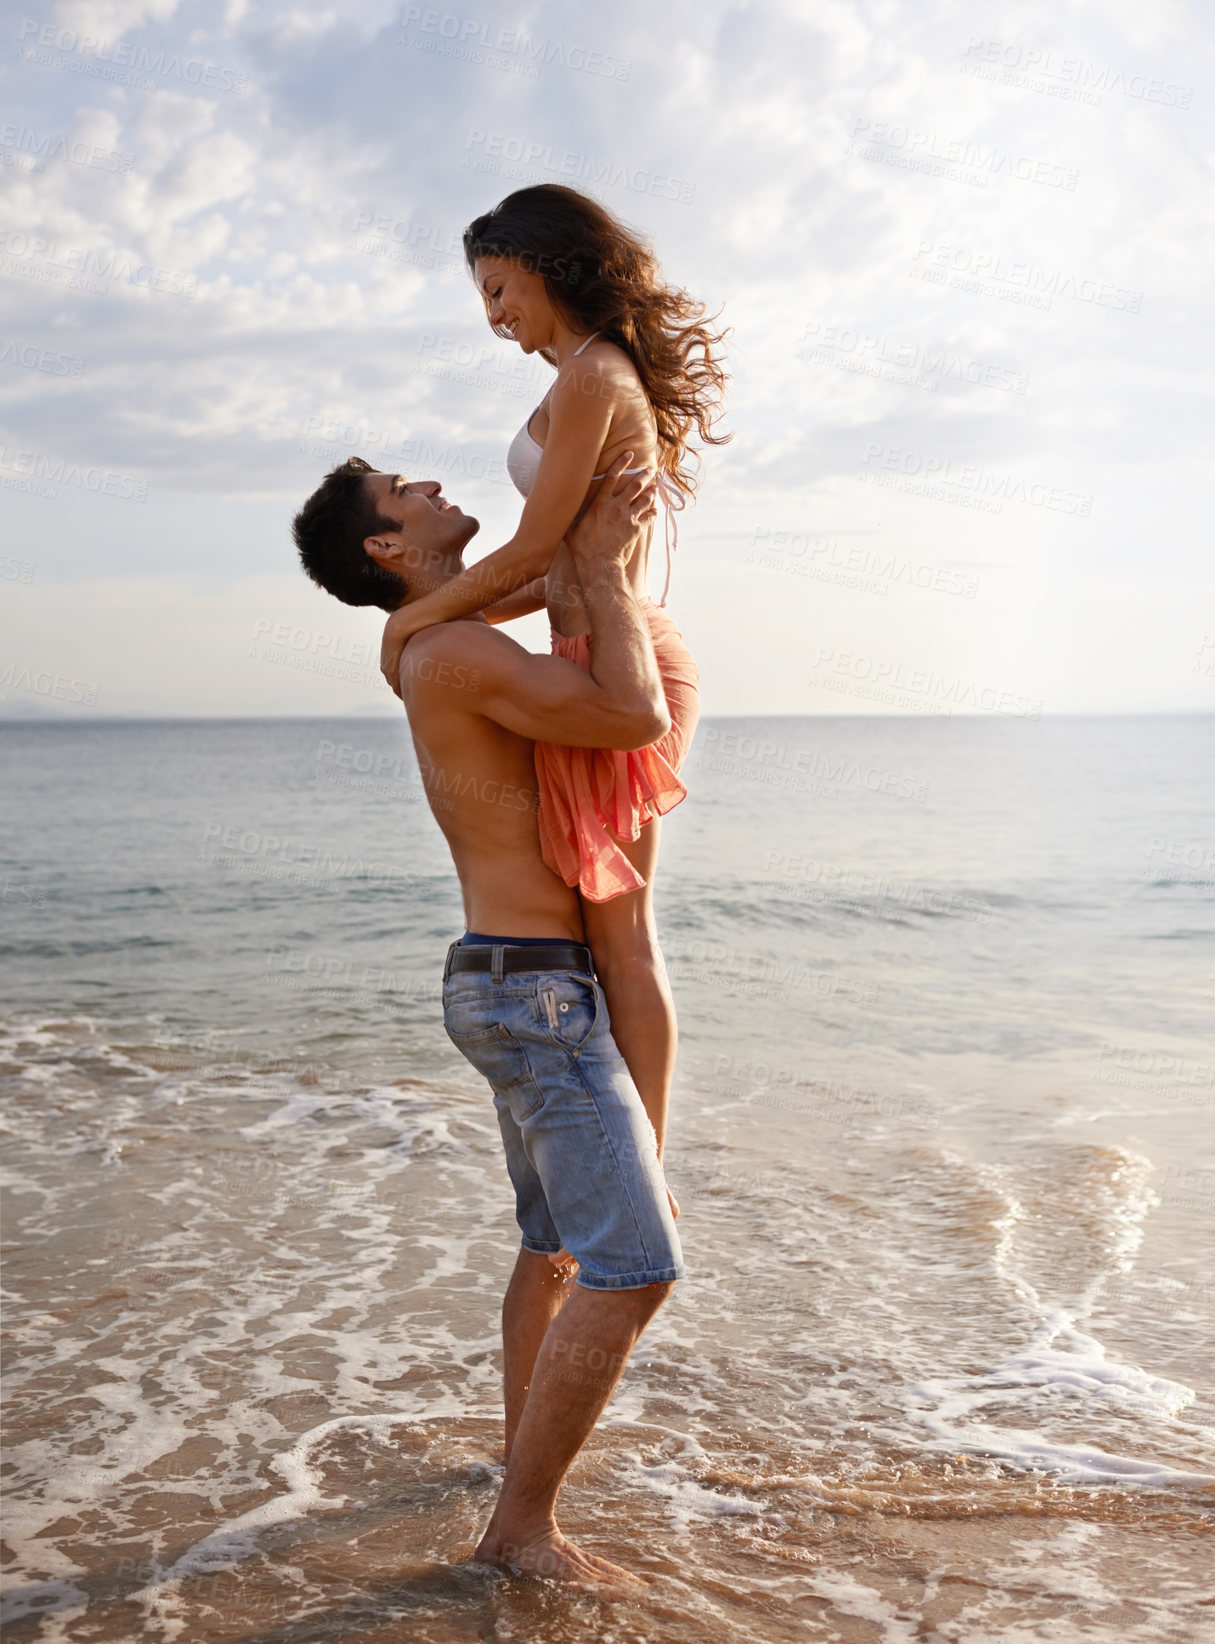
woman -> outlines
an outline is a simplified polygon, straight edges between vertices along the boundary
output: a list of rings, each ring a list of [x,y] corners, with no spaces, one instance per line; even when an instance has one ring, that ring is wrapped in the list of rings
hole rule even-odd
[[[688,437],[722,443],[711,431],[726,379],[718,351],[725,334],[707,328],[703,306],[665,283],[648,247],[598,203],[562,185],[543,185],[518,191],[471,224],[463,236],[466,259],[496,333],[557,367],[555,382],[510,446],[507,469],[526,500],[518,529],[508,543],[436,591],[388,618],[381,667],[396,690],[402,646],[421,628],[481,611],[494,623],[548,606],[554,651],[589,668],[589,625],[564,538],[615,458],[631,450],[637,467],[654,469],[667,512],[666,575],[669,584],[673,509],[682,507],[695,488]],[[649,622],[672,722],[667,737],[638,753],[536,745],[538,821],[545,862],[581,893],[585,928],[617,1042],[655,1130],[661,1159],[676,1049],[676,1019],[654,925],[653,888],[661,817],[687,794],[678,776],[698,715],[698,672],[669,616],[648,597],[649,540],[637,547],[628,566],[630,581]]]

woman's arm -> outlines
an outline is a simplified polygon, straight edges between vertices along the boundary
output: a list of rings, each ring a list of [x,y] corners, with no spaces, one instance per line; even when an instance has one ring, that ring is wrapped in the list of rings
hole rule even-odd
[[[397,689],[400,653],[406,641],[422,628],[483,610],[547,573],[555,553],[582,506],[610,429],[616,396],[614,378],[593,365],[581,365],[559,377],[550,397],[550,428],[533,488],[525,503],[517,531],[508,543],[431,593],[390,615],[384,631],[380,665],[390,685]]]
[[[545,609],[546,601],[545,578],[539,578],[484,609],[483,614],[488,624],[497,625]]]

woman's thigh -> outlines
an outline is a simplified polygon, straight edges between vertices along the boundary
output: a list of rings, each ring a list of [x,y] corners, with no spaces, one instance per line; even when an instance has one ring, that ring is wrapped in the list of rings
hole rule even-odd
[[[627,947],[648,946],[655,941],[653,911],[653,889],[661,837],[661,819],[656,818],[641,828],[640,837],[635,841],[617,841],[619,848],[646,883],[639,889],[603,902],[594,902],[582,897],[582,910],[587,941],[598,958],[603,959]]]

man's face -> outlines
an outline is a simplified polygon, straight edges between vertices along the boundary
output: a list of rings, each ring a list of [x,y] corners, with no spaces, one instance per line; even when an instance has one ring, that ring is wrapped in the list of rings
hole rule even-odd
[[[401,474],[374,472],[366,475],[362,484],[379,512],[397,524],[397,530],[365,539],[365,548],[379,563],[389,566],[421,593],[423,585],[445,581],[460,571],[462,550],[479,529],[479,522],[442,497],[441,482],[433,480],[408,482]]]

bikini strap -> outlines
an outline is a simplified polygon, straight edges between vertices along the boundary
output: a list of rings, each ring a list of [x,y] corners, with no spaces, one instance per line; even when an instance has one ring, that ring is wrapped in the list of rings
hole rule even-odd
[[[659,604],[661,608],[666,606],[672,571],[672,552],[677,546],[677,526],[674,515],[686,506],[686,498],[668,475],[661,473],[657,476],[656,484],[664,509],[664,535],[666,555],[666,572],[663,591]]]
[[[573,358],[578,356],[593,341],[598,337],[599,333],[596,332],[587,337],[582,344],[574,352]]]

